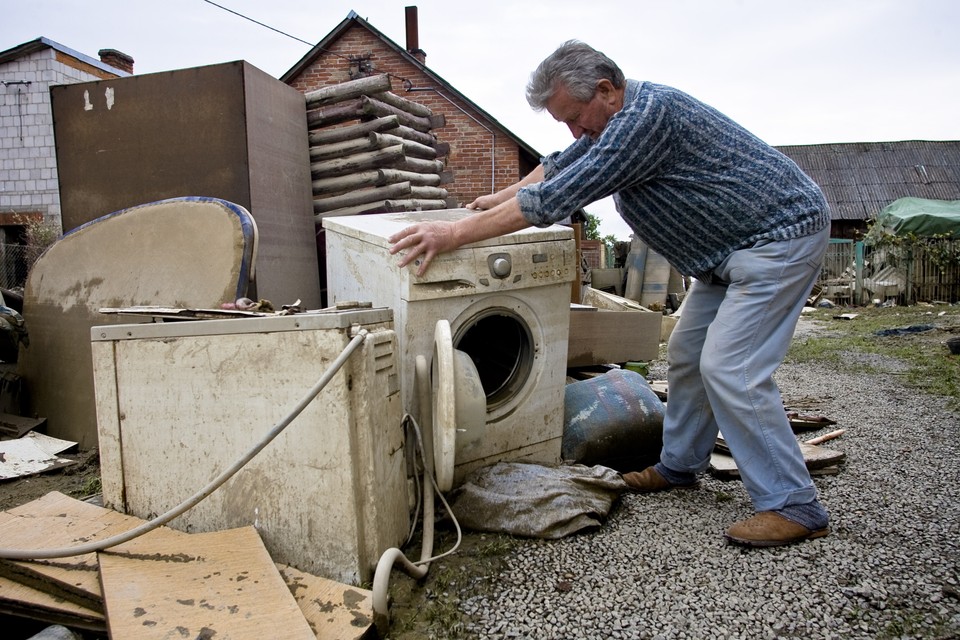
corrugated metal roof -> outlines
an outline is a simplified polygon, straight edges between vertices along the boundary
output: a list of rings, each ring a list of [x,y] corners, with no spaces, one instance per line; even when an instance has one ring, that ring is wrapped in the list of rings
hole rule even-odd
[[[823,190],[831,207],[833,220],[871,220],[887,205],[900,197],[913,197],[942,200],[960,200],[960,141],[902,141],[896,142],[818,144],[776,147],[795,161]]]

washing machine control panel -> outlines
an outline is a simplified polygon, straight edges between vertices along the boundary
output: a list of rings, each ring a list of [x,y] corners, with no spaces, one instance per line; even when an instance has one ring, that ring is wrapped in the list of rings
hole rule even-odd
[[[498,247],[485,255],[484,263],[477,262],[484,265],[478,271],[478,283],[481,287],[500,288],[510,286],[518,288],[573,281],[576,276],[575,262],[573,256],[576,247],[572,241],[569,248],[562,242],[551,242],[547,243],[533,243],[510,246],[506,252],[504,247]]]

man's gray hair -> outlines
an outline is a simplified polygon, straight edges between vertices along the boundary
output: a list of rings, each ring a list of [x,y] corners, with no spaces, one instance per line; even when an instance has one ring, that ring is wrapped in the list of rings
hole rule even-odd
[[[547,102],[553,95],[560,84],[564,85],[572,98],[578,101],[587,102],[593,97],[598,82],[603,79],[608,79],[617,90],[624,86],[625,80],[623,72],[610,58],[586,44],[576,40],[570,40],[564,43],[544,60],[531,75],[526,90],[526,97],[529,104],[536,111],[544,111]]]

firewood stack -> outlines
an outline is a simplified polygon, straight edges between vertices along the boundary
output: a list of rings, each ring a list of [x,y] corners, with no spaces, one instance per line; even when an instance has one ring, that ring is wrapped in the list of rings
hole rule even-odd
[[[438,142],[432,130],[445,124],[443,115],[434,115],[429,108],[391,93],[389,75],[383,74],[324,87],[305,94],[306,101],[315,219],[318,225],[323,217],[373,213],[454,208],[456,204],[441,185],[452,181],[452,174],[444,169],[442,158],[449,152],[449,145]]]

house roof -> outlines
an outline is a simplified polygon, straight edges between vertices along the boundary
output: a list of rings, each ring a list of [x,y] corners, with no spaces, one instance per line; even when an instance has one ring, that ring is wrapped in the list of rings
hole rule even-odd
[[[466,104],[500,132],[517,144],[521,151],[530,155],[536,164],[542,155],[505,127],[493,117],[460,92],[452,85],[430,69],[422,62],[403,47],[393,41],[351,10],[347,17],[305,55],[290,69],[280,77],[281,81],[288,82],[308,68],[342,36],[352,27],[358,27],[366,29],[392,49],[401,57],[422,72],[437,86],[431,88],[453,96]]]
[[[781,146],[776,147],[796,162],[822,189],[831,207],[833,220],[861,221],[874,219],[881,210],[892,202],[903,197],[912,197],[939,200],[960,200],[960,141],[901,141],[895,142],[819,144],[815,145]]]
[[[130,73],[107,64],[100,60],[84,54],[44,37],[38,38],[0,52],[0,64],[19,59],[32,53],[50,48],[70,56],[82,62],[102,70],[122,77],[131,75]]]

